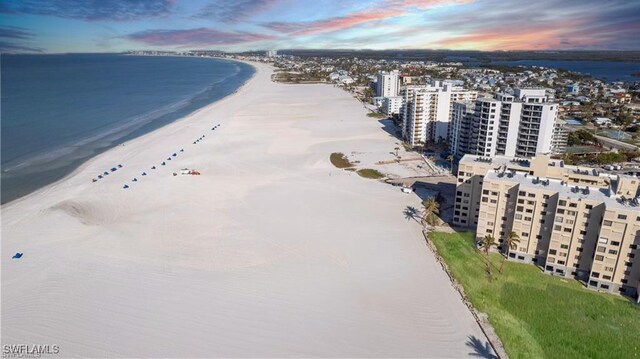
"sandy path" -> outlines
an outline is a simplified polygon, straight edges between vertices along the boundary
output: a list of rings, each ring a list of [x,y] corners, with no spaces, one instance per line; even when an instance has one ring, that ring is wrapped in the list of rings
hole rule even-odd
[[[484,337],[422,241],[418,224],[405,220],[402,210],[408,205],[419,206],[419,199],[393,187],[333,168],[328,159],[330,152],[394,150],[395,143],[376,120],[367,117],[361,105],[341,90],[325,85],[286,85],[269,82],[270,68],[259,64],[256,76],[237,93],[188,117],[96,157],[65,180],[2,208],[2,343],[60,344],[61,356],[280,357],[464,357],[473,351],[466,344],[469,336]],[[119,163],[125,166],[95,184],[89,179]],[[202,176],[171,176],[182,167],[197,168]],[[25,253],[21,260],[10,260],[15,251]],[[191,143],[205,134],[197,146]],[[176,151],[179,156],[166,161]]]

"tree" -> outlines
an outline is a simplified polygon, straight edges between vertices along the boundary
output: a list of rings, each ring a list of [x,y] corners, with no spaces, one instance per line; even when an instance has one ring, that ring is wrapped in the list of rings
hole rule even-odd
[[[394,148],[396,157],[398,157],[398,151],[401,149],[398,147],[396,147]]]
[[[494,237],[490,235],[487,235],[482,238],[478,244],[478,248],[483,252],[485,259],[486,271],[490,281],[492,278],[492,274],[490,258],[489,254],[491,247],[495,247],[496,243]]]
[[[437,201],[432,197],[430,197],[422,203],[424,208],[423,211],[422,222],[423,226],[427,224],[434,226],[438,224],[439,205]]]
[[[452,175],[453,173],[453,162],[454,158],[453,155],[449,155],[447,158],[447,159],[450,163],[450,168]]]
[[[505,240],[504,245],[506,246],[505,255],[502,260],[502,262],[499,269],[499,272],[502,273],[504,264],[508,255],[509,255],[510,250],[516,249],[517,245],[520,241],[520,239],[516,232],[512,231],[511,231]]]

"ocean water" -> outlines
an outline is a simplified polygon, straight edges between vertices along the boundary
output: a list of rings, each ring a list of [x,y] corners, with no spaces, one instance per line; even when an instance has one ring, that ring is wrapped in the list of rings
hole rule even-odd
[[[5,203],[62,178],[88,159],[110,148],[167,124],[234,92],[253,74],[253,68],[245,64],[223,60],[206,58],[129,56],[116,54],[75,54],[71,55],[2,55],[0,60],[1,90],[1,199]]]
[[[519,60],[515,61],[491,61],[492,64],[515,66],[540,66],[550,68],[557,68],[589,75],[607,82],[613,82],[620,81],[631,82],[640,81],[640,77],[633,76],[634,73],[640,72],[640,63],[634,62],[608,61],[571,61],[549,60]]]

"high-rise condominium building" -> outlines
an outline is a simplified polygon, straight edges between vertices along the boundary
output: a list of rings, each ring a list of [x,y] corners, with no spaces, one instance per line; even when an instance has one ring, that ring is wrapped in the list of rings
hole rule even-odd
[[[453,105],[452,118],[452,128],[459,128],[463,131],[450,131],[449,136],[450,151],[455,155],[471,154],[490,157],[500,155],[523,157],[533,157],[537,154],[562,153],[566,146],[566,132],[562,121],[558,119],[558,104],[547,102],[544,89],[516,89],[515,95],[505,94],[498,94],[493,98],[478,98],[473,105],[468,103],[457,103]]]
[[[477,93],[449,83],[435,80],[432,84],[424,86],[406,86],[400,91],[403,98],[403,106],[401,110],[402,132],[406,142],[412,146],[422,143],[443,141],[449,139],[449,127],[453,103],[473,101],[477,98]]]
[[[519,242],[507,251],[510,259],[539,265],[546,273],[581,279],[588,287],[609,292],[618,292],[636,297],[640,288],[640,236],[640,179],[634,176],[606,174],[593,169],[565,165],[559,160],[552,160],[543,155],[528,160],[499,156],[493,158],[465,155],[460,162],[454,214],[454,223],[464,226],[477,227],[477,241],[486,235],[494,236],[506,254],[507,249],[504,244],[509,233],[514,232],[519,238]]]
[[[399,91],[400,87],[400,78],[398,70],[390,72],[381,72],[377,74],[376,93],[376,97],[394,97],[398,96]]]

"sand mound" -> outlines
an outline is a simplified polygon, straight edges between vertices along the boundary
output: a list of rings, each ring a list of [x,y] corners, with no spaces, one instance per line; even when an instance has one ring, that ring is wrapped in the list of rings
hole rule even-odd
[[[76,218],[81,223],[87,225],[102,225],[113,222],[115,218],[115,212],[104,208],[99,208],[89,203],[85,203],[69,200],[65,200],[49,208],[53,211],[61,211],[72,217]]]

